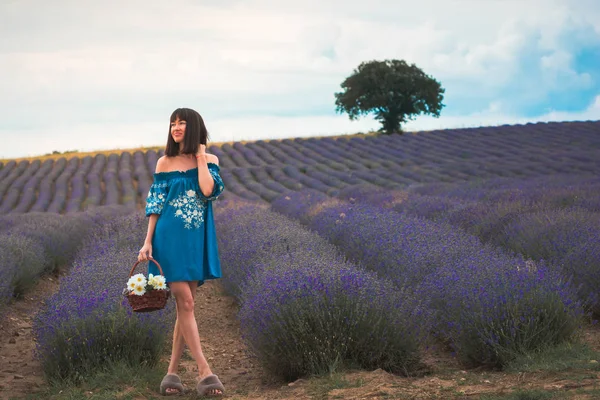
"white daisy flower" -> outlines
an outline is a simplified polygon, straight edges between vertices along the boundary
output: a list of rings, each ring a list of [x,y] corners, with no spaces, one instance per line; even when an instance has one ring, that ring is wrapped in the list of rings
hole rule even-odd
[[[137,295],[143,295],[146,293],[145,286],[146,285],[137,284],[139,285],[136,285],[133,292]]]
[[[138,273],[132,277],[133,281],[137,283],[138,284],[145,286],[147,282],[146,278],[145,277],[142,273]]]

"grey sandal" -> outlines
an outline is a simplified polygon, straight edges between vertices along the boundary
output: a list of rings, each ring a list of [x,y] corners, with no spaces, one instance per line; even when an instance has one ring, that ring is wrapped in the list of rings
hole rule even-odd
[[[199,381],[196,387],[197,392],[201,396],[216,397],[224,395],[225,389],[223,385],[219,379],[217,375],[211,374]],[[218,394],[208,394],[212,390],[219,390],[222,392]]]
[[[175,374],[167,374],[161,382],[160,387],[160,393],[163,395],[177,395],[182,394],[186,391],[184,387],[179,376]],[[179,391],[178,393],[167,393],[167,389],[175,389]]]

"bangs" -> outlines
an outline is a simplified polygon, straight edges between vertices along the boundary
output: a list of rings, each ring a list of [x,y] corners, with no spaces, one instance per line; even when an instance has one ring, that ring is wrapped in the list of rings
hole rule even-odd
[[[184,120],[188,122],[192,121],[195,117],[195,112],[192,110],[188,108],[177,108],[171,115],[170,120],[171,124],[173,122],[178,118],[180,119],[178,120]]]

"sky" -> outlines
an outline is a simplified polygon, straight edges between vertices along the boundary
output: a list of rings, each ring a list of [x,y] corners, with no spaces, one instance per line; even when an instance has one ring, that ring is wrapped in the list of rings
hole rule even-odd
[[[400,59],[417,66],[440,82],[445,91],[441,117],[420,116],[404,125],[404,130],[411,131],[549,121],[600,120],[600,3],[596,0],[366,0],[172,0],[168,1],[146,0],[1,0],[0,11],[0,158],[16,158],[69,150],[88,151],[165,145],[171,112],[180,107],[194,108],[203,116],[212,142],[336,135],[376,130],[381,126],[370,114],[354,121],[335,111],[335,95],[344,79],[353,73],[362,61]]]

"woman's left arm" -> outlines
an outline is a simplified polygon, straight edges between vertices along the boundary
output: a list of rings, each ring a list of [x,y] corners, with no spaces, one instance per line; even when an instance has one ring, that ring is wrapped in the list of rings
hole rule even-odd
[[[199,185],[202,192],[205,197],[209,197],[213,193],[215,184],[214,180],[208,168],[205,151],[207,146],[200,144],[196,156],[198,167],[198,175]]]

